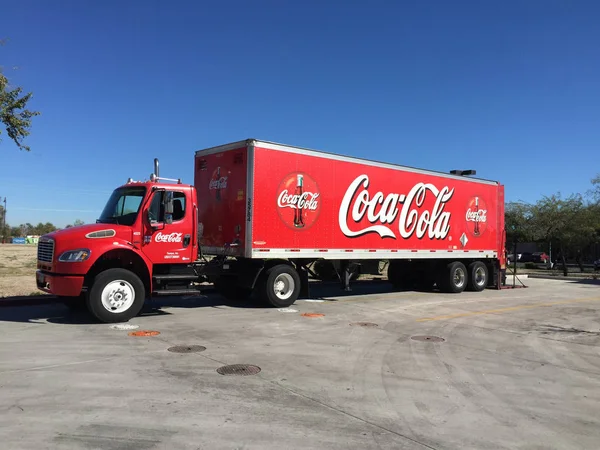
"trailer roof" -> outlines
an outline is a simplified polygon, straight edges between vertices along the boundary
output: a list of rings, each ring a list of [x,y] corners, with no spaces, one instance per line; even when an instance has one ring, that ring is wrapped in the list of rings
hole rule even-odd
[[[199,150],[195,151],[196,156],[221,152],[253,144],[258,147],[290,152],[331,159],[342,161],[353,162],[379,167],[384,167],[394,169],[403,169],[411,172],[428,174],[465,181],[470,181],[496,185],[500,184],[498,181],[470,176],[465,176],[455,175],[450,173],[414,167],[357,157],[344,155],[323,151],[277,143],[268,141],[251,138],[230,143]]]

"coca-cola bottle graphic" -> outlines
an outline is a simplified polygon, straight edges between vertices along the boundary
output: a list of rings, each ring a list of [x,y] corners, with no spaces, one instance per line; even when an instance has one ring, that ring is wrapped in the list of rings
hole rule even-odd
[[[221,192],[220,194],[221,186],[221,181],[220,183],[221,177],[221,171],[220,167],[217,168],[216,177],[216,191],[215,195],[216,201],[220,201],[221,199]]]
[[[304,227],[304,221],[302,215],[302,209],[299,204],[303,194],[303,175],[297,173],[297,182],[294,196],[295,195],[297,199],[295,206],[294,213],[294,226],[298,228]]]
[[[474,227],[474,233],[475,237],[480,235],[480,230],[479,203],[479,198],[475,196],[475,214],[474,218],[475,222]]]

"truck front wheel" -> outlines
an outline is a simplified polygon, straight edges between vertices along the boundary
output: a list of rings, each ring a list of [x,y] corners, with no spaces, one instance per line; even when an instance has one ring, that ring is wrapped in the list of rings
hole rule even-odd
[[[300,292],[301,282],[300,277],[296,270],[291,266],[284,264],[279,264],[267,270],[261,286],[262,290],[262,297],[271,305],[278,308],[287,307],[293,304],[297,299]]]
[[[125,322],[136,316],[141,310],[144,304],[145,298],[145,289],[143,284],[139,277],[131,271],[118,268],[105,270],[97,275],[89,292],[87,303],[90,313],[99,320],[106,323],[110,323]]]

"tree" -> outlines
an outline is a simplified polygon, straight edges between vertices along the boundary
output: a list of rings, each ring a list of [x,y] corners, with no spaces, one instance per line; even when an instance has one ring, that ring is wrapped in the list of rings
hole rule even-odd
[[[600,174],[599,174],[594,178],[591,181],[591,182],[593,186],[592,190],[590,192],[592,198],[599,206],[600,204]]]
[[[532,209],[532,222],[535,238],[549,242],[558,241],[564,275],[568,276],[568,269],[566,263],[566,252],[576,252],[576,260],[583,273],[583,263],[581,257],[581,250],[597,238],[594,215],[592,207],[584,201],[582,195],[576,194],[564,199],[558,193],[548,197],[544,197],[535,204]]]
[[[11,87],[6,76],[0,70],[0,121],[4,126],[8,135],[20,149],[27,151],[31,150],[28,145],[23,144],[23,140],[30,134],[30,130],[32,118],[40,114],[38,111],[34,111],[27,109],[27,104],[32,97],[32,93],[23,94],[22,88],[18,87]],[[3,131],[0,128],[0,137]],[[0,45],[4,43],[4,41],[0,41]]]
[[[532,205],[521,202],[509,202],[505,208],[505,224],[507,245],[513,243],[531,241],[535,239],[535,233],[533,220]]]

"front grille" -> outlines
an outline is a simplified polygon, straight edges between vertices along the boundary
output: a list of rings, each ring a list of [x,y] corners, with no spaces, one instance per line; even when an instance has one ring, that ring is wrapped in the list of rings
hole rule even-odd
[[[38,261],[43,262],[52,263],[54,254],[54,241],[50,239],[45,239],[38,242],[38,255],[37,257]]]

